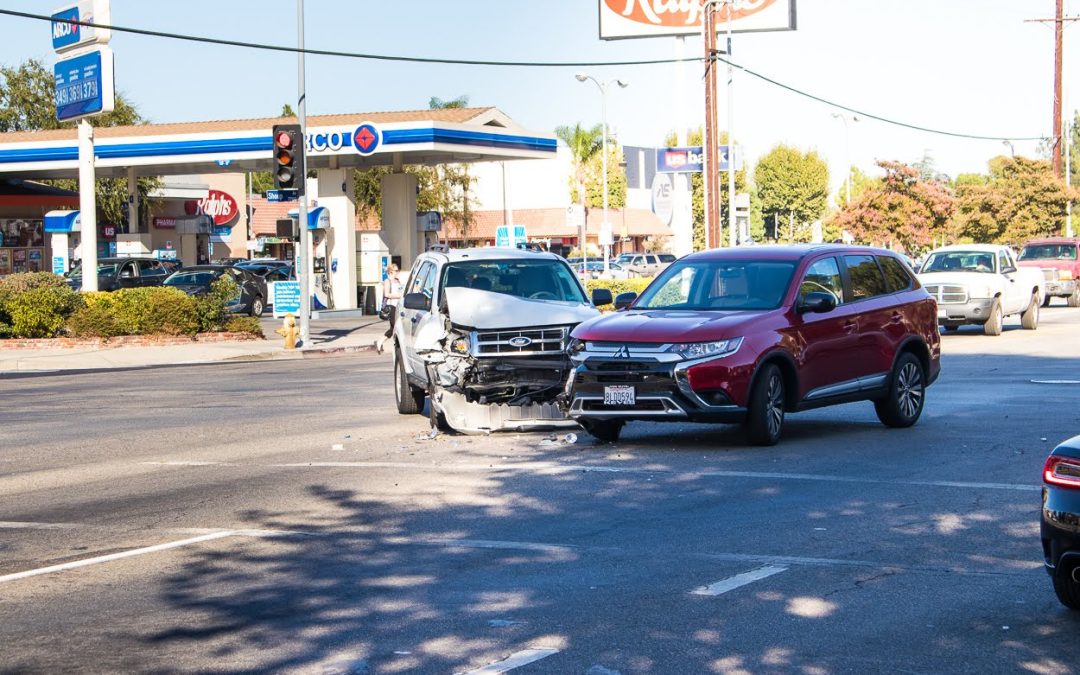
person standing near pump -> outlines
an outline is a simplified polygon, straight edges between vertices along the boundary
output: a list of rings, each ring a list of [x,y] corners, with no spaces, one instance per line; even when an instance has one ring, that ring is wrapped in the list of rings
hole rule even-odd
[[[386,340],[392,337],[396,321],[397,309],[397,300],[401,298],[403,287],[399,275],[399,267],[392,262],[386,266],[386,274],[383,283],[383,306],[389,308],[389,326],[382,338],[378,339],[375,343],[376,348],[379,353],[383,353]]]

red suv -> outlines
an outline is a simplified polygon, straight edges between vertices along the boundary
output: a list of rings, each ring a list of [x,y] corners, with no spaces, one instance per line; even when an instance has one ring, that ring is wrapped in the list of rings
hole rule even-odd
[[[940,345],[936,304],[903,261],[891,251],[838,245],[748,247],[707,251],[682,258],[670,266],[638,296],[628,293],[615,298],[617,311],[583,322],[573,332],[569,348],[576,367],[567,387],[571,398],[569,414],[599,441],[616,441],[626,420],[744,423],[751,443],[770,446],[780,439],[785,413],[859,400],[873,400],[879,419],[889,427],[909,427],[919,419],[925,402],[925,389],[940,373]]]

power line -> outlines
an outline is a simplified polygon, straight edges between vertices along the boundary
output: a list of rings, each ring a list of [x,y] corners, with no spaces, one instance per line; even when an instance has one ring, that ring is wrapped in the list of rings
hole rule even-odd
[[[92,22],[70,20],[66,22],[86,27],[106,29],[116,32],[207,44],[290,53],[302,53],[310,55],[397,62],[445,65],[461,65],[503,67],[553,68],[570,67],[578,68],[616,66],[656,65],[689,62],[703,62],[704,58],[639,60],[598,62],[532,62],[431,58],[316,49],[232,40],[114,25],[99,24]],[[715,59],[774,86],[835,108],[884,123],[927,133],[971,140],[1012,141],[1037,141],[1046,140],[1044,136],[998,136],[978,135],[935,129],[903,122],[853,108],[810,93],[794,86],[785,84],[720,56],[714,56]],[[34,20],[52,22],[52,16],[0,8],[0,14]]]

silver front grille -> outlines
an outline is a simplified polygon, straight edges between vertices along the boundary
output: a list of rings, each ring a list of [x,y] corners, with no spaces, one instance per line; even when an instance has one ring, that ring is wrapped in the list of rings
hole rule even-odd
[[[570,327],[552,327],[548,328],[525,329],[504,331],[484,331],[475,333],[474,342],[477,356],[483,357],[523,355],[552,355],[564,353]]]
[[[1042,268],[1041,272],[1042,271],[1045,281],[1056,281],[1058,278],[1058,270],[1054,268]]]
[[[924,286],[928,293],[937,300],[938,304],[962,304],[968,302],[968,295],[965,287],[958,285],[946,285],[933,284]]]

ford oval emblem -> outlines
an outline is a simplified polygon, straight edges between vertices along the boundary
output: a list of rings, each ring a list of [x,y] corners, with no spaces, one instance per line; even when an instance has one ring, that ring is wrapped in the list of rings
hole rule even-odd
[[[509,344],[514,347],[518,348],[522,348],[528,346],[533,342],[531,338],[523,336],[519,336],[513,338],[509,340]]]

